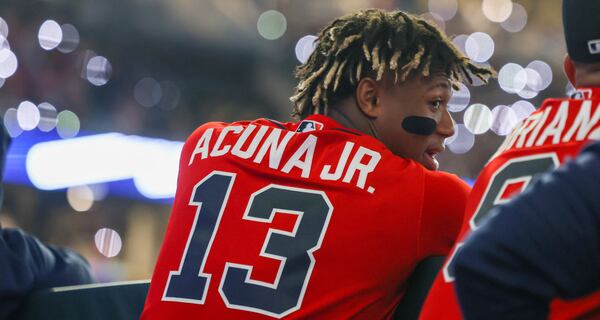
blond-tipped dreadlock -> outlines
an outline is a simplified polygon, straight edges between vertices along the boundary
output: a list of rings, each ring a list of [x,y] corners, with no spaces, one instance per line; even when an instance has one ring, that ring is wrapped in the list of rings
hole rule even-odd
[[[353,94],[361,77],[370,76],[380,81],[386,71],[393,72],[395,81],[405,81],[409,76],[419,73],[426,77],[433,71],[446,72],[456,89],[458,82],[465,81],[472,83],[473,75],[485,82],[495,73],[492,69],[475,65],[457,49],[449,39],[433,25],[424,20],[400,11],[387,12],[377,9],[368,9],[337,19],[321,31],[316,42],[316,47],[306,63],[298,67],[295,75],[300,80],[294,95],[290,98],[295,104],[294,115],[302,118],[315,113],[325,113],[329,102],[333,102]]]

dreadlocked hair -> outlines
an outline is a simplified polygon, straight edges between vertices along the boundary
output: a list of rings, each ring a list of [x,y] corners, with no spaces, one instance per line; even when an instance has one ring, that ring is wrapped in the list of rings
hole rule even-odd
[[[473,83],[473,76],[486,83],[496,73],[490,68],[475,65],[436,27],[424,20],[400,11],[387,12],[379,9],[367,9],[335,20],[321,31],[318,36],[315,49],[307,61],[296,69],[295,75],[299,81],[294,94],[290,99],[295,105],[293,115],[302,118],[312,114],[326,114],[329,103],[333,103],[354,93],[357,85],[362,78],[368,76],[380,81],[386,72],[392,72],[395,82],[402,81],[415,74],[429,76],[431,72],[441,71],[448,75],[452,83],[453,88],[457,89],[459,82]]]

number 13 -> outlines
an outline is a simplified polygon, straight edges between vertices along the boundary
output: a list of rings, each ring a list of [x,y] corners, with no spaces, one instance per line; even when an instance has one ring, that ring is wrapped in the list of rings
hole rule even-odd
[[[275,185],[269,185],[251,195],[243,219],[271,224],[276,212],[281,212],[299,215],[292,233],[270,228],[263,245],[260,256],[279,260],[281,264],[274,283],[269,283],[250,279],[253,266],[226,262],[218,291],[228,308],[250,311],[280,318],[299,309],[315,263],[313,253],[320,248],[333,208],[325,192]],[[236,176],[234,173],[213,171],[195,186],[189,204],[198,207],[179,268],[170,272],[164,292],[162,300],[204,305],[212,275],[204,272],[205,265]]]

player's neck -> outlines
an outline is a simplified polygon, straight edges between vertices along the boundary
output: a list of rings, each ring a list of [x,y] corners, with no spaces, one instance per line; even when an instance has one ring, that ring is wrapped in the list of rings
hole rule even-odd
[[[361,131],[366,134],[372,135],[368,122],[364,114],[361,113],[359,109],[355,104],[354,99],[346,99],[334,105],[329,107],[326,115],[342,125],[346,127]]]
[[[600,64],[589,65],[587,68],[579,67],[576,70],[576,77],[577,87],[600,87]]]

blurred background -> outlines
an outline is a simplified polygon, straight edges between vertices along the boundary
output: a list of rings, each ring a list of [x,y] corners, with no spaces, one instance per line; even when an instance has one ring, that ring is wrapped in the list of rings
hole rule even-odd
[[[487,86],[463,86],[455,93],[450,105],[457,124],[457,133],[447,141],[447,151],[440,155],[441,169],[458,174],[467,181],[473,180],[513,126],[551,96],[565,96],[571,89],[561,69],[564,52],[560,0],[328,0],[100,0],[4,0],[0,5],[0,114],[13,140],[5,170],[5,192],[0,221],[5,226],[18,226],[48,242],[77,249],[90,261],[98,281],[146,279],[150,277],[169,216],[176,181],[177,163],[183,140],[200,124],[209,121],[230,121],[267,117],[289,122],[292,105],[288,99],[296,85],[292,71],[312,53],[314,37],[332,18],[370,7],[407,10],[438,24],[473,61],[493,66],[500,75]]]

